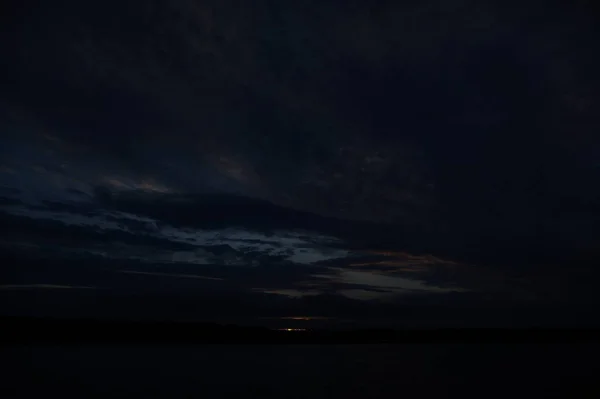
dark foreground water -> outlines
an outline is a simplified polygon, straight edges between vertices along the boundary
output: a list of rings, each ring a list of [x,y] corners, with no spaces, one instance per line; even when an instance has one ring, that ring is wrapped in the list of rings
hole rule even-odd
[[[465,397],[496,398],[600,397],[597,375],[600,345],[441,345],[341,345],[337,346],[297,345],[225,345],[167,346],[109,346],[61,347],[41,346],[1,349],[0,361],[3,371],[0,398],[46,397],[169,398],[191,397],[222,398],[351,398],[432,397],[443,398],[456,395]]]

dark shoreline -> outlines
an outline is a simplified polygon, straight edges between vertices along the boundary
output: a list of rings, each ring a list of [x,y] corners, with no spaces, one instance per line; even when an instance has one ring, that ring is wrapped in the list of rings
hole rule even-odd
[[[0,342],[5,345],[21,344],[118,343],[134,344],[138,343],[193,344],[217,343],[222,344],[243,343],[278,344],[361,344],[396,343],[567,343],[600,342],[600,329],[565,329],[551,328],[507,329],[481,328],[458,329],[363,329],[339,331],[321,329],[294,331],[211,323],[179,322],[124,321],[112,320],[78,320],[43,318],[11,317],[1,317]]]

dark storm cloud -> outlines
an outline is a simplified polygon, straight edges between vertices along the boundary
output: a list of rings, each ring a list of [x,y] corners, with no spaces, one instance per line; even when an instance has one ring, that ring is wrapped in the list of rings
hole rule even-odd
[[[19,31],[25,42],[18,55],[45,56],[39,50],[40,40],[48,40],[59,54],[72,61],[67,65],[54,65],[60,56],[46,61],[47,74],[35,76],[40,82],[27,82],[39,101],[44,102],[43,95],[60,94],[40,117],[70,140],[95,142],[96,151],[108,152],[111,158],[119,159],[131,169],[146,169],[146,173],[157,174],[157,163],[173,142],[179,157],[201,158],[218,172],[235,180],[248,192],[277,197],[281,201],[300,195],[308,188],[328,191],[333,178],[334,194],[344,196],[356,195],[356,189],[350,180],[360,178],[369,185],[369,173],[363,178],[353,170],[360,170],[365,158],[377,158],[377,148],[352,155],[339,155],[338,137],[352,137],[345,131],[353,125],[322,109],[329,100],[314,92],[298,93],[297,81],[285,71],[306,59],[296,54],[293,59],[276,61],[277,53],[292,45],[292,50],[313,52],[319,69],[304,71],[304,79],[330,80],[338,54],[327,60],[331,47],[311,48],[319,38],[300,24],[307,14],[295,23],[287,10],[258,5],[245,15],[228,14],[221,7],[183,1],[173,5],[155,3],[130,3],[117,14],[110,12],[111,28],[105,33],[99,33],[102,17],[110,8],[106,4],[84,9],[72,8],[67,13],[58,6],[48,10],[64,28],[47,31],[47,39],[31,37],[30,32]],[[300,37],[289,31],[280,37],[272,36],[271,30],[293,23]],[[313,150],[334,161],[324,169],[313,162]],[[130,35],[122,38],[125,23],[129,32],[146,32],[145,36]],[[324,211],[338,213],[326,204],[313,204]],[[199,162],[189,162],[188,166],[198,176]],[[385,170],[391,168],[389,159],[379,158]],[[305,48],[300,41],[308,32],[310,42]],[[75,115],[60,108],[70,109],[75,103],[79,104]],[[62,75],[62,80],[46,79],[44,75]],[[19,96],[26,96],[25,87],[19,87]],[[28,96],[20,101],[27,103],[32,97]],[[326,142],[319,144],[315,139],[320,137]],[[285,197],[280,192],[294,190]],[[353,140],[352,145],[359,146],[361,141]],[[353,214],[351,206],[343,212]],[[48,25],[40,25],[42,30],[50,29]],[[284,187],[287,181],[296,187]],[[79,21],[72,20],[72,15],[78,15]],[[403,163],[401,157],[396,156],[396,162]],[[265,164],[265,151],[270,154]]]
[[[599,138],[597,33],[594,14],[582,4],[563,5],[530,1],[514,9],[503,2],[441,1],[377,4],[325,1],[289,5],[264,1],[242,4],[236,1],[43,1],[27,7],[12,2],[2,27],[10,34],[0,43],[5,62],[1,68],[0,181],[4,206],[26,207],[31,216],[57,212],[75,219],[90,216],[101,208],[102,223],[119,226],[113,233],[96,226],[66,226],[57,221],[5,219],[18,235],[36,234],[74,242],[111,241],[160,247],[197,242],[198,229],[238,227],[261,232],[259,240],[239,231],[226,239],[239,245],[275,247],[265,236],[277,229],[304,229],[340,238],[342,243],[316,244],[306,239],[311,255],[300,254],[298,247],[264,258],[279,262],[282,256],[306,260],[326,256],[324,246],[339,250],[406,250],[392,259],[365,260],[355,273],[371,273],[392,278],[412,278],[437,287],[492,292],[546,292],[550,298],[593,294],[600,231]],[[324,289],[378,292],[377,284],[348,282],[348,271],[335,272],[320,286]],[[297,275],[273,273],[265,289],[296,290],[315,273],[304,270]],[[165,237],[149,238],[165,225],[174,228]],[[135,217],[107,216],[106,212],[125,212]],[[264,201],[224,195],[234,193]]]
[[[528,17],[539,14],[533,6],[523,7],[518,14],[498,4],[466,2],[369,6],[361,3],[346,5],[329,2],[295,7],[259,2],[249,6],[189,1],[163,2],[128,2],[115,8],[111,1],[86,4],[63,2],[18,14],[18,48],[8,47],[15,60],[6,75],[16,74],[7,97],[32,109],[43,124],[53,126],[68,141],[93,143],[95,150],[120,163],[120,169],[192,191],[201,188],[192,179],[212,181],[212,186],[270,198],[277,202],[336,216],[398,222],[437,231],[440,217],[453,227],[479,231],[496,222],[501,230],[515,234],[521,224],[528,235],[536,221],[531,211],[558,182],[557,172],[571,176],[564,167],[578,158],[573,154],[561,159],[559,148],[566,139],[579,154],[597,121],[591,117],[595,104],[586,83],[595,60],[587,54],[589,18],[580,10],[547,7],[533,32]],[[545,182],[535,191],[513,198],[541,179]],[[566,138],[566,130],[577,123],[577,139]],[[579,172],[575,180],[580,191],[585,177]],[[545,116],[551,113],[560,123]]]

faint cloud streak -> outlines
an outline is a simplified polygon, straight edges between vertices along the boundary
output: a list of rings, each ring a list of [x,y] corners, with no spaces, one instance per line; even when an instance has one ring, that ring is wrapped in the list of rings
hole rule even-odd
[[[124,270],[118,272],[122,273],[131,274],[146,275],[157,276],[172,277],[185,278],[202,279],[220,281],[224,280],[223,278],[203,276],[199,275],[180,274],[176,274],[159,272],[146,272],[140,271]]]

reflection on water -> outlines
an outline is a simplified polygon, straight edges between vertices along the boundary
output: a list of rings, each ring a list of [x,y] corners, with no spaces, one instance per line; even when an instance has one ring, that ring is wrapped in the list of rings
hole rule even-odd
[[[388,399],[397,397],[442,398],[455,396],[496,398],[525,397],[598,397],[596,369],[590,366],[600,354],[598,345],[432,345],[224,345],[162,346],[150,345],[88,347],[82,346],[48,347],[41,346],[6,348],[0,352],[0,365],[8,373],[3,380],[3,397],[17,398],[39,397],[48,392],[60,392],[60,397],[97,398],[201,397],[218,398],[377,398]]]

